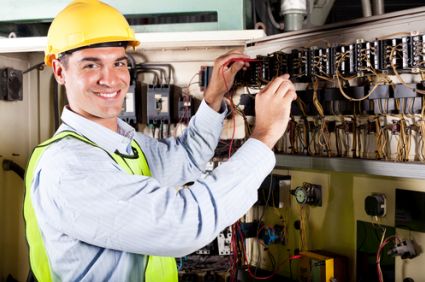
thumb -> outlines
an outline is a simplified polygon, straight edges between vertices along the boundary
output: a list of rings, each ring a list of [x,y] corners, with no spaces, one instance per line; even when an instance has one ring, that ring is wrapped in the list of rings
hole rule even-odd
[[[237,72],[242,69],[245,64],[243,61],[237,61],[233,63],[228,70],[229,70],[232,76],[236,75]]]

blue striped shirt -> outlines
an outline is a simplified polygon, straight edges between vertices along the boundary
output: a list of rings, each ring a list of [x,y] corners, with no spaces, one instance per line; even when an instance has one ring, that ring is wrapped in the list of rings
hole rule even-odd
[[[133,138],[140,144],[152,173],[152,177],[128,174],[120,167],[102,150],[73,138],[66,138],[49,146],[37,165],[31,188],[31,197],[55,281],[143,281],[147,255],[182,257],[211,242],[219,232],[245,214],[257,199],[257,189],[265,177],[274,168],[275,160],[273,152],[261,142],[250,138],[229,160],[218,167],[206,177],[200,177],[207,163],[212,157],[221,132],[225,113],[219,114],[203,102],[181,137],[159,141],[133,130],[130,126],[119,120],[118,134],[65,108],[62,117],[63,123],[58,131],[72,130],[86,137],[110,153],[118,152],[129,155],[132,151],[130,143]],[[190,180],[195,182],[190,188],[178,189]]]

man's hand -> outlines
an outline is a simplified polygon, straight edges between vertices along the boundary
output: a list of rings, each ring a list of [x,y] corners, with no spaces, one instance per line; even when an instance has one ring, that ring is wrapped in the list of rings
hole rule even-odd
[[[213,109],[218,112],[220,110],[223,98],[225,94],[229,91],[233,84],[235,76],[238,71],[244,67],[248,67],[249,63],[243,60],[249,59],[249,57],[245,55],[239,50],[233,50],[219,57],[215,60],[213,69],[208,87],[205,91],[204,98],[207,104]]]
[[[251,136],[251,137],[259,140],[266,144],[271,150],[281,137],[285,131],[289,120],[291,104],[291,102],[297,98],[294,86],[289,80],[289,75],[285,74],[274,79],[256,95],[255,102],[255,108],[256,116],[255,127]]]

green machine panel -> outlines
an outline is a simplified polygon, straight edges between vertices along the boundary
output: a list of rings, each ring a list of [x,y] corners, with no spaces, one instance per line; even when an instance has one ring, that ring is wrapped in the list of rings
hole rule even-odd
[[[103,1],[115,7],[123,13],[129,20],[136,32],[187,31],[218,30],[243,30],[246,26],[246,19],[250,17],[250,3],[246,0],[186,0],[182,1],[174,0],[144,0],[140,1],[128,0],[105,0]],[[3,34],[14,31],[13,29],[16,25],[28,23],[48,26],[57,13],[71,1],[67,0],[41,0],[35,2],[31,0],[23,0],[19,1],[11,0],[0,0],[2,8],[0,11],[0,29]]]

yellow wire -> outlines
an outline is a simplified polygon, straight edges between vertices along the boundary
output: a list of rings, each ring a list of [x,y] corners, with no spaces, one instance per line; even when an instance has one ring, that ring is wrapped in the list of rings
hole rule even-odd
[[[420,94],[425,95],[425,91],[423,90],[413,88],[408,85],[407,84],[400,75],[398,71],[397,72],[396,64],[393,63],[395,52],[397,48],[402,46],[403,45],[399,44],[393,47],[392,47],[389,58],[390,64],[394,73],[402,85],[403,85],[407,88],[415,91]]]
[[[319,83],[317,79],[313,79],[313,103],[321,118],[325,117],[324,116],[324,111],[322,106],[320,103],[318,96],[318,89]]]

